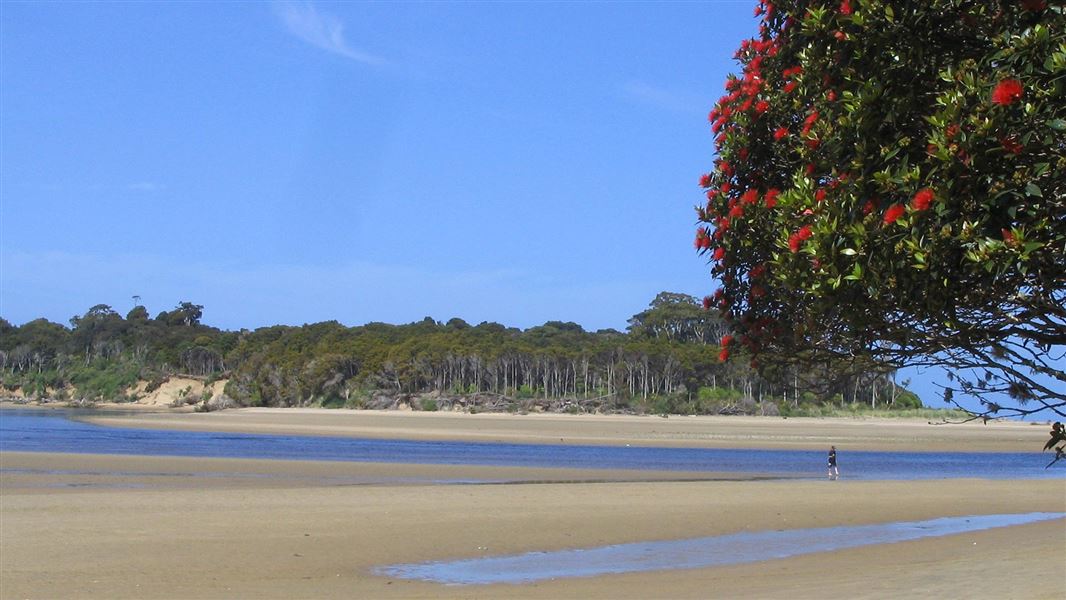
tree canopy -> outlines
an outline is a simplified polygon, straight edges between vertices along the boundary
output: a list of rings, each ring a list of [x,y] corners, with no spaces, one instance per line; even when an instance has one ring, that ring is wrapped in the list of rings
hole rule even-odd
[[[956,391],[977,396],[984,406],[975,416],[1020,415],[1047,409],[1066,415],[1066,169],[1066,23],[1063,6],[1040,0],[930,0],[906,3],[880,0],[765,0],[756,7],[760,34],[743,42],[736,55],[742,71],[726,80],[726,92],[709,115],[718,153],[712,170],[701,178],[707,201],[698,207],[697,249],[708,256],[722,287],[704,302],[720,310],[734,331],[722,340],[724,360],[743,346],[759,366],[786,363],[833,365],[943,365],[953,372],[943,395],[954,404]]]
[[[833,389],[811,390],[798,375],[787,371],[773,384],[744,365],[717,363],[717,338],[703,330],[725,327],[716,316],[702,311],[696,298],[664,291],[634,320],[631,334],[608,330],[589,332],[576,322],[552,321],[524,330],[486,321],[474,326],[457,317],[442,323],[429,317],[406,325],[374,323],[349,328],[333,320],[296,327],[279,325],[255,330],[223,331],[200,323],[203,307],[187,301],[151,320],[145,307],[137,305],[125,320],[109,306],[99,304],[71,321],[72,329],[41,319],[16,327],[0,318],[0,386],[27,398],[62,399],[80,402],[133,400],[157,387],[173,374],[206,380],[226,379],[224,398],[214,405],[335,406],[387,408],[401,404],[475,410],[520,410],[797,415],[873,409],[920,408],[920,401],[882,372],[860,373]],[[183,398],[182,403],[193,401],[208,409],[211,398]]]

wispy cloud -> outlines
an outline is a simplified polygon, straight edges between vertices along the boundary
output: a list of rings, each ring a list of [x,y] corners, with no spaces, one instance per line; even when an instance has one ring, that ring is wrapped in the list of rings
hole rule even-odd
[[[373,66],[381,66],[389,63],[385,59],[353,48],[348,43],[344,36],[344,23],[334,16],[320,12],[309,2],[296,2],[284,1],[275,3],[274,7],[276,13],[289,32],[300,39],[314,46],[332,53]]]
[[[693,94],[666,89],[637,80],[632,80],[622,85],[622,92],[631,99],[663,109],[678,112],[686,112],[701,111],[706,101]]]

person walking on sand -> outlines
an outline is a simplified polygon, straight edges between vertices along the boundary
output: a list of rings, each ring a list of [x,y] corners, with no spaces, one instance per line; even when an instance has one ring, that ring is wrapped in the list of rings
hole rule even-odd
[[[833,481],[839,477],[839,471],[837,465],[837,459],[835,446],[831,446],[828,456],[828,478]]]

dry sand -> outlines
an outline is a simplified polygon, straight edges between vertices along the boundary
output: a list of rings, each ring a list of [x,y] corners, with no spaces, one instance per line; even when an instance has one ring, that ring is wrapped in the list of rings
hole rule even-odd
[[[525,468],[333,463],[185,458],[3,453],[0,464],[0,598],[766,598],[944,597],[949,598],[1066,598],[1066,520],[724,567],[559,580],[524,585],[448,586],[374,576],[373,566],[778,529],[876,523],[964,515],[1039,511],[1066,512],[1066,480],[1033,481],[689,481],[686,474]],[[718,420],[483,416],[450,430],[452,419],[471,419],[468,415],[240,411],[205,415],[188,423],[171,421],[171,415],[137,415],[129,423],[228,429],[329,434],[416,436],[544,441],[562,436],[566,442],[823,447],[830,439],[842,446],[926,449],[955,444],[1030,450],[1047,435],[1043,428],[1022,426],[955,429],[917,424],[817,421],[795,429],[794,420]],[[431,485],[431,479],[508,480],[524,482],[510,485]],[[996,441],[972,441],[985,434]]]
[[[203,378],[173,376],[151,391],[146,391],[149,381],[141,380],[130,391],[130,396],[137,399],[133,402],[119,403],[100,403],[99,407],[125,410],[150,410],[179,409],[192,410],[192,405],[202,401],[206,392],[208,397],[214,397],[222,394],[228,379],[215,380],[209,383]],[[26,407],[28,402],[33,408],[62,408],[62,403],[50,402],[41,402],[28,398],[23,389],[17,388],[13,390],[0,390],[5,396],[4,400],[0,400],[0,406],[17,406]],[[48,387],[48,394],[51,395],[56,391]]]
[[[92,422],[114,426],[308,435],[331,435],[356,437],[580,444],[754,448],[827,449],[831,443],[843,450],[1025,452],[1039,450],[1048,438],[1047,424],[1000,421],[959,424],[935,424],[915,419],[848,419],[694,416],[648,416],[537,414],[472,414],[441,412],[360,411],[343,410],[250,408],[209,413],[152,413],[122,416],[93,417]]]
[[[215,396],[221,394],[228,380],[219,380],[209,383],[199,379],[179,377],[172,377],[150,392],[145,391],[148,385],[147,381],[140,381],[131,393],[138,399],[131,404],[136,406],[163,407],[177,407],[185,405],[195,404],[201,400],[206,392],[209,396]]]

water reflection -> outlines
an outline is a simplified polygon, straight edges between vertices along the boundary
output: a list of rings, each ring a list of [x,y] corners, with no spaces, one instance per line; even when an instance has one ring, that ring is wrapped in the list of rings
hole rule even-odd
[[[521,584],[550,579],[665,570],[691,569],[754,562],[863,546],[914,540],[1064,518],[1066,513],[1038,513],[980,515],[872,525],[745,533],[671,541],[658,541],[623,544],[594,548],[448,561],[392,565],[375,569],[375,574],[388,577],[421,580],[452,585]]]

